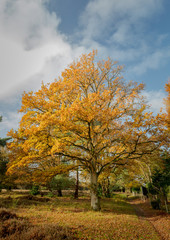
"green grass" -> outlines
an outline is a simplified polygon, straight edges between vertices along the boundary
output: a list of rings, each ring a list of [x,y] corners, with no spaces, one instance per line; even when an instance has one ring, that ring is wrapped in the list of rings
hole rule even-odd
[[[130,240],[134,239],[145,240],[158,240],[160,239],[153,227],[147,220],[141,220],[137,217],[133,208],[126,200],[124,196],[115,195],[112,199],[101,199],[101,204],[102,210],[98,212],[91,211],[90,204],[90,200],[87,196],[76,200],[71,197],[63,197],[47,198],[46,196],[42,198],[39,196],[30,200],[21,193],[13,193],[15,192],[9,194],[5,193],[0,194],[0,207],[4,209],[4,208],[15,213],[20,217],[24,219],[27,219],[31,226],[43,227],[44,225],[60,227],[71,230],[71,236],[75,236],[79,239],[98,239],[107,240],[111,239],[118,240]]]

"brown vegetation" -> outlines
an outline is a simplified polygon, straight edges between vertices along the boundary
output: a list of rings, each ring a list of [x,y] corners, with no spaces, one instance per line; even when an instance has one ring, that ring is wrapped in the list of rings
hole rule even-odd
[[[0,239],[3,240],[33,240],[67,239],[106,240],[155,240],[168,239],[168,224],[169,218],[167,214],[163,214],[159,211],[153,210],[150,217],[139,217],[133,206],[127,202],[124,196],[116,195],[111,199],[101,199],[102,210],[98,212],[91,211],[90,206],[90,199],[86,196],[76,200],[69,196],[60,198],[56,197],[51,198],[43,197],[49,201],[43,201],[41,196],[30,198],[22,193],[11,192],[9,197],[8,193],[0,193],[0,203],[1,207],[0,214],[1,223],[0,232]],[[143,212],[152,211],[149,206],[144,204],[141,202],[136,202],[138,209],[143,209]],[[161,228],[165,232],[161,234]],[[152,219],[156,220],[153,223]]]
[[[50,240],[59,239],[57,240],[65,239],[72,240],[77,239],[73,234],[71,230],[71,229],[65,227],[57,226],[57,224],[47,224],[34,226],[25,218],[21,218],[19,217],[15,214],[5,210],[1,210],[0,213],[0,239],[9,240],[39,240]]]

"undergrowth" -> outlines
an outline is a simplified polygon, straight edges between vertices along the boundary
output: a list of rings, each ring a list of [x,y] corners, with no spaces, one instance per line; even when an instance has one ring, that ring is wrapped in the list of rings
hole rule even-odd
[[[71,240],[78,239],[72,234],[74,234],[71,230],[71,229],[65,227],[57,226],[57,224],[46,224],[33,226],[28,220],[28,219],[18,217],[16,214],[9,212],[11,211],[1,210],[0,213],[0,239],[9,240],[39,240],[51,240],[58,239],[56,240],[66,239]]]

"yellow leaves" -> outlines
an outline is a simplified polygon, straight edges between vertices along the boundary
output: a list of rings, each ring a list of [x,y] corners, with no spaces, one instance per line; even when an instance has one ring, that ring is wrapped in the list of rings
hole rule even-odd
[[[55,139],[55,140],[52,146],[51,151],[51,155],[54,156],[55,154],[56,153],[61,152],[65,146],[66,145],[62,144],[63,143],[59,140],[61,139]]]
[[[110,153],[117,153],[115,154],[123,153],[126,149],[126,147],[122,144],[118,144],[120,145],[116,144],[118,145],[112,146],[110,147],[109,150]]]
[[[82,55],[79,60],[72,63],[68,68],[64,70],[60,77],[52,83],[46,85],[42,83],[41,89],[36,92],[24,93],[22,99],[22,106],[20,111],[24,113],[17,133],[13,131],[9,133],[14,139],[10,145],[10,149],[14,156],[11,156],[11,166],[18,162],[18,166],[24,166],[34,162],[38,163],[37,171],[41,164],[46,164],[51,161],[58,166],[57,154],[62,155],[67,155],[68,159],[81,160],[85,167],[92,167],[92,159],[96,158],[96,163],[100,167],[113,162],[119,154],[128,151],[133,152],[136,139],[140,136],[140,144],[142,144],[142,140],[153,140],[152,135],[155,136],[154,142],[162,129],[161,116],[155,117],[150,113],[146,112],[147,106],[140,95],[143,85],[132,82],[128,83],[124,81],[121,76],[122,67],[118,65],[109,58],[96,63],[96,57],[97,51],[91,53]],[[16,161],[14,160],[15,155]]]

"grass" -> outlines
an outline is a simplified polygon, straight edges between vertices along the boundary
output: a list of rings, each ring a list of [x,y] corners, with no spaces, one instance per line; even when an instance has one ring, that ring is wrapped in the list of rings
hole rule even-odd
[[[16,231],[13,230],[9,235],[3,235],[0,239],[12,240],[15,239],[33,240],[48,239],[96,239],[107,240],[111,239],[116,240],[131,240],[135,239],[144,240],[159,240],[160,238],[152,225],[146,220],[140,220],[135,213],[134,208],[126,201],[124,197],[116,195],[111,199],[101,199],[101,204],[102,210],[98,212],[91,211],[90,206],[90,200],[87,196],[76,200],[68,196],[60,198],[56,197],[52,198],[46,197],[40,197],[40,196],[29,199],[28,194],[18,193],[13,192],[11,193],[0,193],[0,211],[8,211],[9,214],[16,214],[17,218],[5,220],[2,225],[8,227],[4,227],[6,232],[10,224],[7,221],[11,221],[12,225],[16,226],[18,221],[18,228],[16,227]],[[37,235],[41,233],[41,237]]]

